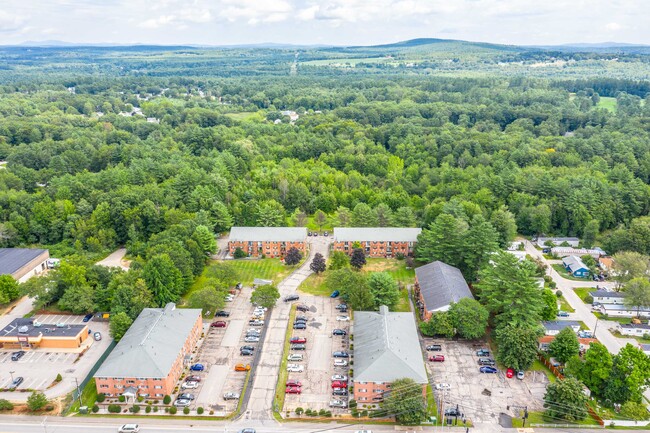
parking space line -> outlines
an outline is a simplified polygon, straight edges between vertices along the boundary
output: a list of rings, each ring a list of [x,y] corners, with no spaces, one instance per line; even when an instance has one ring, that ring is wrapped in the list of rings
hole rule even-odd
[[[4,363],[4,362],[8,361],[11,355],[10,353],[5,353],[7,354],[2,353],[4,354],[0,355],[0,362]]]
[[[40,389],[38,390],[45,388],[43,387],[47,384],[48,380],[49,379],[44,379],[39,385],[34,388],[36,389]]]
[[[40,353],[39,353],[37,357],[36,356],[34,360],[33,361],[33,362],[37,362],[44,356],[46,352],[42,352]]]
[[[29,363],[31,358],[34,356],[34,352],[30,352],[32,351],[28,352],[17,362],[21,364],[25,363]]]
[[[36,381],[38,379],[31,378],[26,380],[20,385],[22,385],[21,388],[32,388],[32,386]]]

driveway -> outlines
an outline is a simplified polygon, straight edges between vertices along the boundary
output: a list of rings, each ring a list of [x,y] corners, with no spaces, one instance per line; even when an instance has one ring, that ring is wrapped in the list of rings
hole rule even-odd
[[[126,248],[120,248],[112,253],[104,259],[95,264],[106,267],[118,267],[125,271],[128,271],[130,266],[130,261],[123,259],[126,254]]]

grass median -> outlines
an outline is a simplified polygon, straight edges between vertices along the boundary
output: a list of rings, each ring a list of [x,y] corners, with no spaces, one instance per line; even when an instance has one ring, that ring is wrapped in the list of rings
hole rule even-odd
[[[291,307],[289,316],[283,349],[281,363],[277,381],[273,403],[273,413],[279,415],[283,409],[285,400],[285,385],[288,377],[287,366],[288,361],[287,358],[289,353],[290,341],[292,335],[291,331],[296,314],[296,306],[294,303]]]

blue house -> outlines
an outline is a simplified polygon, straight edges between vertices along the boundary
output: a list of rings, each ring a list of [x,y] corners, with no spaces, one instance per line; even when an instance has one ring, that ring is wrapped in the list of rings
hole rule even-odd
[[[571,273],[574,277],[584,278],[588,277],[590,273],[589,269],[583,262],[580,257],[574,256],[568,256],[562,259],[563,264],[566,270]]]

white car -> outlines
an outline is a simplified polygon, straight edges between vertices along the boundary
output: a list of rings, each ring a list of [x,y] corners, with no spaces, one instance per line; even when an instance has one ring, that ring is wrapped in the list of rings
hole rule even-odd
[[[301,354],[290,354],[287,359],[289,361],[303,361],[303,355]]]
[[[435,389],[438,390],[449,390],[451,389],[451,385],[447,383],[437,383],[439,384],[435,384]]]
[[[338,408],[345,408],[347,407],[347,403],[345,401],[339,400],[331,400],[329,403],[329,407]]]
[[[246,331],[247,334],[254,334],[259,336],[261,332],[260,331],[260,330],[253,328],[251,328]]]
[[[287,367],[287,371],[290,372],[303,372],[304,370],[304,366],[300,364],[288,364]]]
[[[225,392],[223,396],[224,400],[235,400],[239,399],[240,395],[239,393],[235,392]]]
[[[338,359],[334,361],[334,366],[337,367],[344,367],[348,366],[348,361],[343,359]]]
[[[249,326],[253,326],[258,327],[264,326],[264,321],[262,320],[253,320],[249,321]]]
[[[191,403],[192,402],[188,399],[178,399],[174,401],[173,405],[177,407],[186,407],[190,405]]]
[[[261,338],[253,336],[247,336],[249,337],[245,337],[244,341],[248,343],[251,342],[249,343],[255,342],[259,342]]]
[[[118,433],[135,433],[139,432],[139,425],[137,424],[125,424],[120,427],[118,427]]]
[[[345,316],[342,315],[338,316],[336,318],[337,321],[348,321],[350,320],[349,316]]]
[[[183,382],[182,386],[181,384],[181,389],[194,389],[198,388],[198,382],[192,381],[186,381],[188,382]]]
[[[374,433],[370,430],[358,430],[353,433]]]
[[[348,379],[349,378],[345,375],[336,374],[331,377],[332,382],[333,381],[347,381]]]

